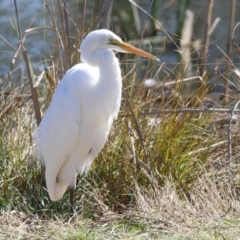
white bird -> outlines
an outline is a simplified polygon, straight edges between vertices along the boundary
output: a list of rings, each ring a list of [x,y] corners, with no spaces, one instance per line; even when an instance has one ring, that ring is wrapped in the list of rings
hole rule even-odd
[[[123,42],[119,37],[109,30],[101,29],[89,33],[82,42],[80,48],[82,62],[74,66],[67,72],[58,86],[53,96],[52,101],[47,111],[36,132],[37,144],[38,151],[45,165],[45,173],[47,190],[51,200],[55,201],[60,199],[68,187],[70,188],[70,203],[73,211],[74,199],[73,197],[76,186],[76,177],[78,172],[83,173],[88,171],[92,163],[106,142],[113,120],[117,118],[121,101],[122,80],[119,62],[113,51],[133,53],[154,60],[160,60],[152,55]]]

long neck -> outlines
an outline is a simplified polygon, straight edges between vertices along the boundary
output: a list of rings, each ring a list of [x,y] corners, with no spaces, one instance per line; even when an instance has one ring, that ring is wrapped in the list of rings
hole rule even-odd
[[[87,64],[95,67],[99,68],[99,76],[98,80],[96,84],[96,95],[99,99],[99,101],[104,102],[105,105],[114,106],[109,111],[114,112],[116,108],[118,113],[120,105],[121,98],[122,84],[121,72],[118,59],[116,58],[114,53],[110,50],[104,49],[100,49],[93,51],[88,51],[88,49],[81,45],[81,60]]]
[[[99,79],[98,84],[102,86],[104,87],[102,88],[108,89],[117,87],[117,89],[121,89],[122,85],[121,70],[120,68],[118,59],[116,58],[114,53],[111,51],[105,51],[102,58],[101,57],[101,61],[99,61]],[[112,89],[113,91],[116,89]]]
[[[99,59],[100,59],[98,67],[99,67],[99,78],[96,86],[96,90],[99,94],[98,95],[100,98],[105,104],[105,105],[109,107],[109,111],[116,116],[117,116],[120,106],[122,90],[122,83],[121,72],[118,59],[116,58],[114,53],[111,51],[107,50],[100,52]]]

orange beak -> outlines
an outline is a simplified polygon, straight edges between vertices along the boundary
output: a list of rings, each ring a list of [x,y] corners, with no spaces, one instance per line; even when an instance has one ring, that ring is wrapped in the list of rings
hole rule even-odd
[[[160,59],[155,56],[152,55],[140,49],[134,47],[124,42],[118,42],[117,45],[126,52],[132,53],[140,56],[148,58],[153,60],[160,61]]]

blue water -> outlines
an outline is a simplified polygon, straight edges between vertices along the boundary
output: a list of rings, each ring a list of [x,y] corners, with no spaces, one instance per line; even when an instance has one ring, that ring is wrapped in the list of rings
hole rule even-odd
[[[14,10],[13,1],[7,0],[2,0],[0,3],[0,24],[1,28],[0,33],[0,76],[8,73],[10,66],[10,64],[16,51],[16,49],[19,43],[19,39],[16,27],[17,24]],[[23,0],[17,1],[21,30],[23,36],[26,29],[44,26],[44,12],[43,1],[30,1]],[[48,50],[45,43],[44,38],[44,31],[39,31],[37,32],[29,33],[26,38],[24,45],[30,55],[33,56],[36,60],[41,57],[44,50]],[[21,54],[20,52],[16,66],[17,67],[21,67]]]

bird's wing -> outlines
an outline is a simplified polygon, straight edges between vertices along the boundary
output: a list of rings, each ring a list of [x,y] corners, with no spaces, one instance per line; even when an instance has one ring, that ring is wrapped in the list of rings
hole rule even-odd
[[[94,83],[94,78],[91,73],[89,73],[88,69],[85,69],[83,64],[78,64],[67,72],[57,88],[55,92],[51,103],[37,131],[38,151],[42,156],[47,169],[51,168],[54,169],[53,171],[56,175],[61,167],[67,160],[76,147],[79,142],[80,136],[80,130],[82,122],[82,106],[86,104],[85,99],[81,96],[86,96],[91,89],[91,87]]]

